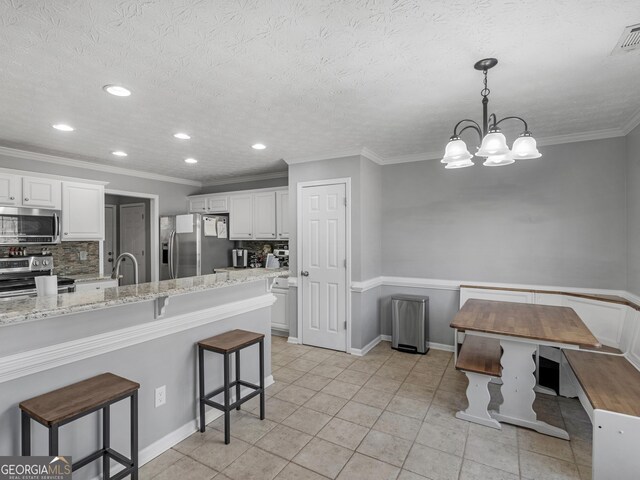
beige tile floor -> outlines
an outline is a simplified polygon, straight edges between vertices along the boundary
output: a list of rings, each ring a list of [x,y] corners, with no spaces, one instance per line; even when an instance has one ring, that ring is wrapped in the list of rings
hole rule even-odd
[[[565,441],[507,425],[500,431],[455,419],[454,412],[465,407],[466,377],[454,369],[451,353],[432,350],[426,356],[405,354],[392,350],[387,342],[381,343],[363,358],[311,347],[287,344],[284,338],[273,337],[272,356],[273,373],[276,383],[267,389],[266,420],[258,419],[258,399],[253,399],[232,415],[231,444],[224,446],[222,417],[211,423],[205,433],[196,433],[141,468],[141,479],[170,480],[246,480],[257,479],[298,480],[331,478],[360,480],[440,480],[591,479],[591,423],[577,400],[539,395],[534,406],[541,419],[568,430],[572,441]],[[491,388],[494,406],[500,402],[499,388]]]

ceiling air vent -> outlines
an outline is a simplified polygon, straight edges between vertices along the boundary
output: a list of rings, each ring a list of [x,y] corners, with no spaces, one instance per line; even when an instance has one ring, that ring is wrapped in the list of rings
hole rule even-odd
[[[617,44],[611,54],[617,54],[634,50],[640,49],[640,24],[635,24],[625,28]]]

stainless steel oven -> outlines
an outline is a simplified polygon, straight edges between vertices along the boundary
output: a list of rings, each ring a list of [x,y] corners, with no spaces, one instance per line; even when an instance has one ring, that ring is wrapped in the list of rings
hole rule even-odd
[[[56,244],[60,242],[60,210],[55,210],[22,208],[10,207],[0,207],[0,245]]]
[[[37,293],[35,278],[44,275],[51,275],[54,267],[52,256],[36,255],[38,256],[0,258],[0,301],[9,300],[18,297],[30,296],[35,297]],[[75,291],[75,284],[74,279],[57,276],[58,289],[58,293],[69,293]]]

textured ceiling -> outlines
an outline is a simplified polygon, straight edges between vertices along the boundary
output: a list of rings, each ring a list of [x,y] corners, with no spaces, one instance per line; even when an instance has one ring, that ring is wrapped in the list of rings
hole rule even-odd
[[[499,115],[516,114],[526,117],[537,138],[622,127],[640,107],[640,52],[609,56],[624,26],[640,21],[639,0],[233,0],[50,0],[0,0],[0,144],[43,152],[56,152],[74,158],[203,181],[234,175],[249,175],[286,169],[283,159],[364,146],[385,158],[441,150],[456,120],[480,115],[481,74],[472,69],[473,62],[487,56],[497,56],[501,64],[490,72],[491,106]],[[129,98],[112,97],[101,90],[104,84],[122,84],[134,92]],[[51,123],[68,122],[78,130],[65,134],[51,129]],[[180,142],[171,136],[178,130],[193,134],[191,142]],[[118,148],[129,152],[129,157],[118,160],[109,154]],[[195,167],[186,166],[182,160],[189,155],[201,160]],[[249,147],[260,140],[269,148],[258,153]]]

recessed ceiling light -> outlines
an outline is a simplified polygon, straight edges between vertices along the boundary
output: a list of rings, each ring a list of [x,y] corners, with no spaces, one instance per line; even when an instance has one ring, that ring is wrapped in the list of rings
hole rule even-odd
[[[193,158],[186,158],[184,161],[189,164],[194,164],[198,162],[199,161]]]
[[[175,138],[183,140],[187,140],[191,139],[191,136],[185,133],[182,133],[178,132],[180,133],[175,133],[174,136]]]
[[[51,126],[53,127],[53,128],[61,131],[70,132],[75,130],[74,128],[69,125],[65,124],[55,124]]]
[[[262,150],[266,148],[265,144],[257,143],[253,145],[252,144],[252,148],[258,150]]]
[[[110,94],[115,96],[126,97],[131,95],[131,91],[124,87],[116,85],[107,85],[102,88],[106,91],[106,92]]]
[[[115,156],[122,157],[126,157],[128,154],[126,152],[122,151],[114,151],[111,153]]]

